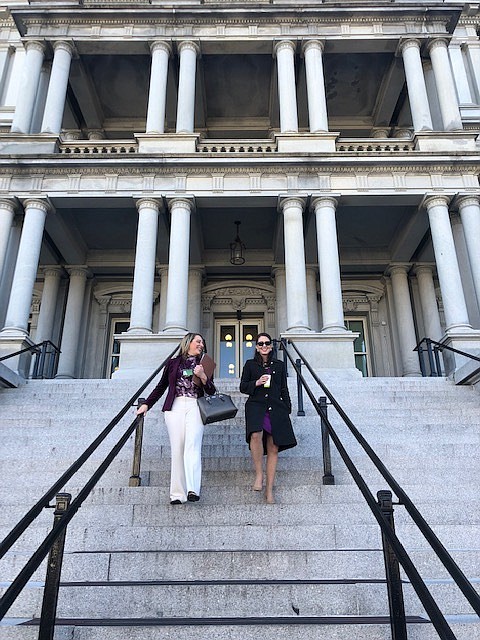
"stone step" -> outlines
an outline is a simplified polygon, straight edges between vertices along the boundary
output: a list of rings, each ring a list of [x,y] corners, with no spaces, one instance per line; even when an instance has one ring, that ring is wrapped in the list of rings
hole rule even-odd
[[[200,637],[204,640],[218,640],[227,638],[231,640],[259,639],[266,640],[391,640],[390,619],[366,616],[304,618],[293,614],[289,617],[257,619],[234,619],[222,621],[216,618],[202,619],[182,619],[176,620],[161,618],[150,619],[98,620],[61,620],[56,630],[55,640],[116,640],[120,637],[124,640],[190,640],[194,637]],[[480,626],[466,616],[450,616],[449,622],[453,629],[457,640],[480,640]],[[408,640],[438,640],[438,635],[432,625],[423,619],[408,618]],[[10,625],[2,629],[2,640],[36,640],[38,633],[36,626],[16,626]]]
[[[248,579],[227,581],[222,579],[217,581],[206,580],[170,581],[161,580],[133,582],[63,583],[60,589],[57,612],[57,617],[104,618],[143,618],[203,618],[213,616],[218,618],[288,616],[294,613],[304,616],[388,616],[387,587],[385,581],[354,580],[324,581],[287,580],[279,581],[272,579],[257,581]],[[466,615],[474,613],[452,581],[433,581],[426,586],[443,611]],[[9,611],[9,615],[16,617],[40,617],[44,585],[30,582]],[[411,585],[403,584],[406,615],[427,617]]]

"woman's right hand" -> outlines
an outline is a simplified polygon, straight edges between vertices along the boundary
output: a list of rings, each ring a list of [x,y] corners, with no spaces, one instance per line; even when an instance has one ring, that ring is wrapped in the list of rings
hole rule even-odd
[[[267,374],[263,374],[256,382],[256,386],[261,386],[265,384],[268,380],[269,379],[269,375]]]
[[[148,410],[148,406],[147,404],[143,404],[139,406],[136,412],[136,415],[140,415],[145,414]]]

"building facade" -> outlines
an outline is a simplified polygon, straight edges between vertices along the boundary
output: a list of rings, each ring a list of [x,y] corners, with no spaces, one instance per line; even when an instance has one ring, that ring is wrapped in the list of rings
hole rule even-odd
[[[201,331],[218,365],[217,377],[237,377],[258,331],[291,337],[317,369],[341,376],[420,376],[415,344],[425,336],[473,353],[480,351],[480,142],[480,13],[477,6],[455,2],[324,2],[179,0],[170,2],[67,0],[48,2],[32,0],[4,5],[1,15],[0,60],[0,354],[4,355],[48,339],[61,348],[57,377],[95,378],[139,375],[153,370],[187,330]],[[27,377],[31,364],[24,354],[6,362]],[[456,357],[446,366],[450,374],[464,363]]]

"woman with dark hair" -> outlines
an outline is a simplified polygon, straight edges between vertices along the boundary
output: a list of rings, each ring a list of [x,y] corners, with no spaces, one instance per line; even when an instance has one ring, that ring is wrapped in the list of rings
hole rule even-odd
[[[171,465],[170,504],[175,505],[188,501],[195,502],[200,499],[201,477],[201,452],[204,426],[201,419],[197,402],[197,398],[205,394],[214,395],[213,373],[208,377],[201,362],[202,357],[206,350],[205,342],[202,336],[196,333],[186,333],[180,344],[180,355],[169,360],[165,367],[160,381],[137,411],[137,415],[145,413],[157,402],[168,388],[168,392],[162,410],[165,414],[165,419],[171,447]]]
[[[246,361],[243,369],[239,391],[249,395],[245,405],[246,429],[246,440],[249,444],[255,473],[253,491],[261,491],[263,487],[263,456],[267,455],[266,470],[266,482],[265,495],[267,503],[274,504],[273,488],[278,458],[278,452],[296,446],[296,441],[289,415],[291,411],[291,402],[287,385],[286,370],[283,362],[272,357],[272,339],[268,333],[260,333],[257,337],[254,358]]]

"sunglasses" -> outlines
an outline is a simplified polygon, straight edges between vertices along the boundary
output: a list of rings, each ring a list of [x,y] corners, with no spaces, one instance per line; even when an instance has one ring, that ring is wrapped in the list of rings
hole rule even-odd
[[[261,341],[256,343],[258,347],[259,346],[261,347],[265,346],[269,346],[271,345],[271,341]]]

